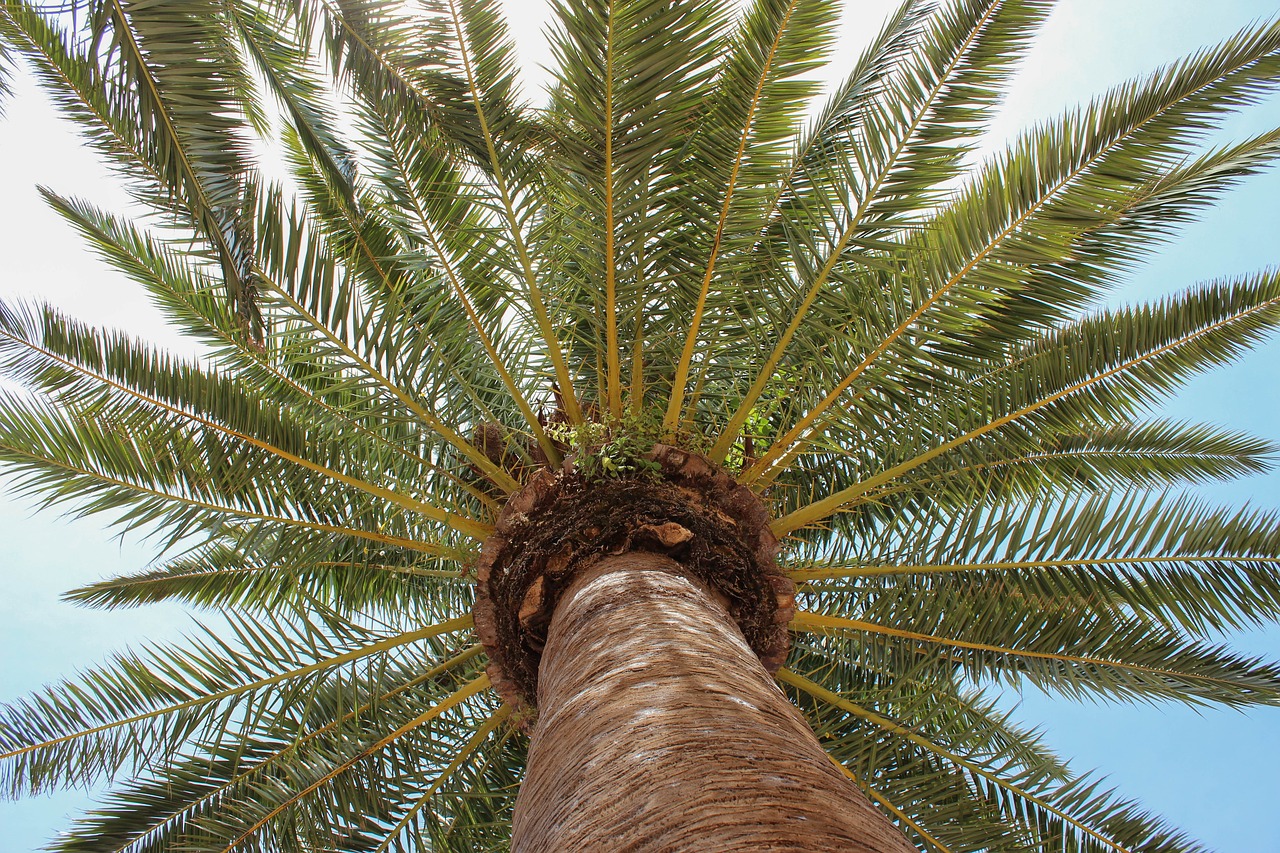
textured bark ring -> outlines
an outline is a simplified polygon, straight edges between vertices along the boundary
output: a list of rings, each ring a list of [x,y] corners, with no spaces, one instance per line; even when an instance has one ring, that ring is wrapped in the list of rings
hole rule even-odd
[[[498,518],[495,531],[484,544],[477,567],[476,629],[490,659],[489,676],[504,700],[520,709],[535,705],[538,669],[547,628],[560,597],[577,575],[606,556],[639,550],[667,554],[720,598],[769,672],[780,667],[789,649],[788,624],[794,614],[794,585],[776,565],[778,542],[770,530],[769,512],[754,492],[699,455],[660,443],[641,458],[656,464],[657,474],[587,480],[575,471],[572,458],[558,471],[540,469],[507,503]]]

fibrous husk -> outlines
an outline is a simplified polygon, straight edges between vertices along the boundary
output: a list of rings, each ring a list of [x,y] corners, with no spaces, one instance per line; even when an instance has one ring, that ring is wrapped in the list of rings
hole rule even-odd
[[[476,628],[490,658],[489,677],[504,699],[518,708],[533,706],[543,643],[558,600],[576,576],[604,556],[640,550],[667,554],[720,597],[765,667],[772,672],[782,664],[789,647],[788,625],[794,613],[794,585],[776,565],[778,544],[769,527],[769,514],[757,495],[698,454],[659,444],[643,458],[656,464],[659,474],[589,480],[576,471],[571,458],[560,471],[540,470],[508,502],[499,517],[494,534],[484,543],[477,568]]]

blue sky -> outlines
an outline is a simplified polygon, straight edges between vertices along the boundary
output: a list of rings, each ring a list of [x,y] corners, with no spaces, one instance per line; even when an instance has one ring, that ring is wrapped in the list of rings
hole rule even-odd
[[[1044,725],[1048,739],[1081,770],[1098,767],[1121,790],[1175,821],[1221,853],[1280,851],[1280,827],[1270,815],[1280,791],[1280,708],[1249,711],[1079,704],[1032,694],[1007,697],[1027,722]],[[177,637],[189,621],[176,607],[104,614],[70,607],[57,600],[62,591],[97,578],[138,568],[154,556],[146,542],[117,539],[96,520],[69,520],[6,494],[7,483],[0,478],[0,571],[6,593],[0,600],[0,700],[10,700],[48,681],[92,664],[134,641]],[[39,295],[88,320],[123,327],[175,346],[183,344],[159,322],[141,295],[101,267],[35,196],[36,183],[121,208],[126,198],[37,97],[22,88],[0,125],[0,195],[0,297]],[[1019,79],[995,133],[1004,135],[1169,59],[1229,35],[1247,22],[1280,13],[1277,0],[1063,0]],[[1274,170],[1243,185],[1201,221],[1180,231],[1115,294],[1118,301],[1153,298],[1208,278],[1280,264],[1280,172]],[[1272,341],[1231,367],[1197,379],[1165,409],[1167,414],[1246,430],[1280,441],[1280,342]],[[73,793],[0,805],[0,853],[38,848],[85,799]],[[1205,490],[1215,500],[1280,507],[1280,475],[1269,474]],[[851,0],[837,59],[848,61],[890,4],[884,0]],[[513,0],[522,54],[530,67],[547,61],[540,37],[540,4]],[[1236,137],[1280,124],[1280,100],[1272,99],[1231,124]],[[1229,638],[1242,650],[1280,659],[1280,629]]]

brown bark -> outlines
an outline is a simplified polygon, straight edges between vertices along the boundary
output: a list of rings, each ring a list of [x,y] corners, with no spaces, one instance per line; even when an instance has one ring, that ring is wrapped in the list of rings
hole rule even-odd
[[[643,551],[606,558],[578,577],[560,599],[550,625],[539,674],[538,719],[514,816],[513,849],[517,853],[553,853],[557,851],[863,851],[907,853],[915,848],[829,760],[804,719],[776,685],[717,596],[664,556]]]
[[[580,475],[571,456],[560,471],[539,470],[505,504],[476,564],[475,625],[491,661],[487,670],[497,692],[518,711],[536,706],[538,672],[550,622],[560,598],[580,573],[607,555],[652,550],[677,559],[687,574],[721,595],[745,638],[770,673],[777,670],[787,656],[790,640],[787,626],[794,612],[794,584],[775,563],[778,545],[766,507],[756,494],[702,456],[660,443],[640,458],[654,468],[634,477],[590,478]]]

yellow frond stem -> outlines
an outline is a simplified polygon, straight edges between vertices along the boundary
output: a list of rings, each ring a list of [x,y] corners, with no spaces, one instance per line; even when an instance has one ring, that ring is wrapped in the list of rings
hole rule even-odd
[[[761,71],[749,106],[721,208],[706,270],[701,283],[698,299],[674,377],[671,396],[663,422],[663,436],[669,440],[675,438],[681,421],[684,404],[684,395],[701,321],[704,313],[735,191],[757,112],[783,37],[800,0],[791,0],[776,33]]]
[[[606,331],[605,352],[607,367],[607,390],[608,410],[611,417],[617,421],[622,415],[621,379],[617,321],[615,222],[613,172],[613,110],[614,58],[613,51],[614,11],[610,3],[605,38],[604,121],[604,159],[603,168],[605,223],[605,254],[604,263],[605,285],[605,311]]]
[[[833,757],[829,755],[832,764],[844,775],[856,784],[872,799],[883,808],[890,812],[900,821],[921,836],[924,840],[941,853],[952,853],[952,851],[940,842],[894,805],[888,799],[866,783],[844,765]]]
[[[933,742],[919,734],[853,702],[784,667],[775,674],[777,679],[808,694],[814,698],[870,723],[885,731],[905,739],[1047,810],[1101,843],[1121,853],[1135,853],[1093,830],[1041,798]]]
[[[959,573],[969,572],[1129,565],[1148,565],[1164,563],[1190,564],[1205,563],[1245,563],[1280,564],[1280,558],[1266,557],[1196,555],[1155,556],[1078,559],[1011,561],[976,563],[898,565],[857,565],[817,567],[788,571],[787,576],[798,583],[826,580],[908,574]]]
[[[168,814],[163,818],[152,822],[151,828],[156,828],[186,812],[194,812],[203,804],[221,796],[233,787],[284,757],[293,753],[300,746],[326,733],[335,730],[339,725],[369,712],[376,703],[382,703],[411,688],[427,681],[481,654],[484,650],[482,644],[476,644],[409,681],[382,695],[376,700],[336,718],[327,724],[309,732],[297,741],[290,743],[240,772],[231,776],[227,780],[198,799],[184,806],[182,810]]]
[[[505,178],[476,77],[457,0],[449,0],[449,10],[468,85],[469,94],[476,112],[492,169],[493,177],[511,233],[512,240],[522,267],[534,316],[552,362],[567,416],[573,425],[583,422],[582,412],[559,340],[550,321],[529,253],[515,211],[511,194]]]
[[[831,633],[862,632],[959,649],[1043,660],[1073,665],[1109,667],[1146,673],[1161,678],[1189,679],[1232,687],[1236,685],[1219,678],[1087,656],[1017,649],[908,631],[870,622],[799,611],[789,625],[793,630],[814,633]]]
[[[422,227],[432,249],[439,261],[452,290],[462,307],[487,356],[499,375],[500,380],[520,410],[528,427],[552,465],[558,465],[561,460],[558,450],[550,439],[529,402],[516,383],[500,357],[492,340],[483,325],[464,289],[454,261],[448,255],[435,228],[432,224],[417,195],[410,193],[416,219]],[[399,162],[400,171],[407,173],[407,168]],[[392,149],[399,158],[399,149],[392,145]]]
[[[415,804],[387,834],[383,842],[376,848],[375,853],[387,850],[398,833],[412,821],[413,817],[429,804],[431,798],[462,764],[513,712],[512,707],[504,703],[485,720],[459,749],[456,755],[439,774]]]
[[[438,717],[490,686],[487,674],[482,674],[436,705],[334,768],[303,789],[296,792],[257,821],[248,829],[223,849],[222,853],[232,853],[239,845],[296,802],[317,790],[362,760],[376,754],[396,740]]]
[[[1280,298],[1273,298],[1239,312],[1075,384],[1047,396],[1038,401],[963,434],[875,476],[801,508],[774,522],[772,531],[780,537],[859,503],[859,498],[867,492],[908,472],[951,450],[1037,411],[1072,394],[1077,393],[1151,359],[1189,343],[1202,336],[1261,311],[1280,305]]]
[[[444,634],[459,632],[473,627],[472,615],[468,614],[448,621],[388,638],[373,644],[302,667],[235,687],[209,694],[200,698],[167,706],[120,720],[90,728],[0,754],[2,760],[106,731],[221,700],[273,685],[292,678],[303,677],[312,673],[328,669],[415,642]]]

